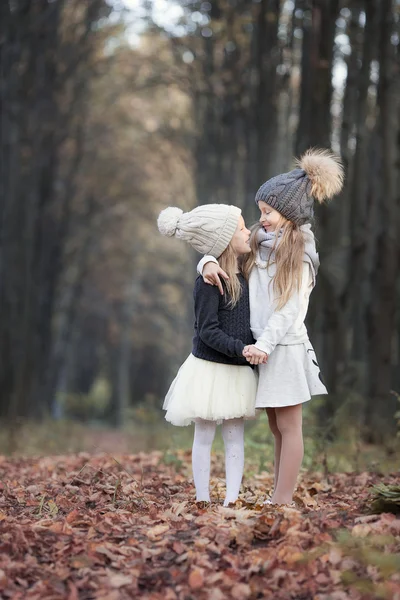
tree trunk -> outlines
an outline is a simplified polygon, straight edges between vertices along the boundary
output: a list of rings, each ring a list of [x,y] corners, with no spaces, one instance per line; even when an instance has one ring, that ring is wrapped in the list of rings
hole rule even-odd
[[[381,440],[386,437],[391,421],[395,426],[393,416],[397,406],[396,398],[390,395],[392,383],[392,352],[396,320],[396,279],[399,263],[399,244],[398,240],[399,220],[399,198],[398,194],[399,174],[399,150],[398,146],[399,124],[399,94],[398,65],[395,46],[390,42],[393,31],[393,6],[391,0],[382,0],[380,10],[380,27],[379,56],[380,68],[378,90],[379,113],[378,132],[381,151],[381,171],[379,195],[376,199],[379,203],[379,232],[377,238],[376,254],[377,258],[373,282],[374,295],[370,318],[371,333],[370,342],[370,362],[369,401],[367,409],[366,424],[372,437]]]

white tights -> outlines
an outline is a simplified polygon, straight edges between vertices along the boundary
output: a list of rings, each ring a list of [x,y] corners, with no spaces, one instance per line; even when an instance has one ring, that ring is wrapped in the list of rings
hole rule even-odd
[[[224,503],[224,507],[237,500],[242,479],[244,466],[244,419],[238,418],[223,421],[222,426],[222,433],[225,449],[226,495]],[[215,434],[216,428],[216,421],[199,420],[195,424],[195,429],[193,446],[192,451],[192,463],[193,473],[196,490],[196,501],[210,501],[209,487],[210,473],[210,463],[211,449]]]

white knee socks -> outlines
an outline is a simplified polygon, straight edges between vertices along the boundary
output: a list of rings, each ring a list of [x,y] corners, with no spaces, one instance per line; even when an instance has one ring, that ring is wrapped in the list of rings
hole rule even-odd
[[[224,506],[236,500],[238,496],[243,473],[244,463],[244,419],[231,419],[223,422],[222,427],[222,432],[225,448],[226,482],[226,495]],[[211,449],[215,434],[216,424],[214,421],[199,420],[195,424],[195,431],[192,452],[192,463],[193,473],[196,490],[196,501],[210,501],[209,489],[210,469],[210,459]]]

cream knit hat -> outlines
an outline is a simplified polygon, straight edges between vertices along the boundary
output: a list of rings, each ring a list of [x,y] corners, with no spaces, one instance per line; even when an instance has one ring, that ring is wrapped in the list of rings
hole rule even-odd
[[[241,210],[236,206],[220,204],[209,204],[199,206],[187,213],[176,207],[168,207],[160,213],[157,223],[160,233],[166,236],[174,236],[187,242],[201,254],[207,254],[218,258],[228,246],[237,228]]]

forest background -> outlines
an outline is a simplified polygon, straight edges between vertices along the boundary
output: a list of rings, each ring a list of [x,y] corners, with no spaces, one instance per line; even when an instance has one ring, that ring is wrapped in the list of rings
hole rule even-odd
[[[0,4],[1,101],[0,247],[0,451],[27,452],[104,448],[110,428],[120,428],[109,443],[114,447],[124,437],[130,451],[187,447],[191,434],[164,424],[161,408],[164,394],[190,349],[193,323],[192,290],[198,256],[178,241],[161,238],[155,225],[159,210],[172,204],[187,210],[200,203],[219,202],[240,205],[248,225],[258,218],[253,196],[263,180],[292,167],[293,157],[313,146],[331,148],[341,155],[347,173],[343,193],[328,206],[318,208],[316,232],[322,264],[307,323],[330,393],[327,398],[316,399],[305,408],[306,466],[322,463],[327,470],[390,465],[396,452],[400,385],[399,161],[399,48],[400,4],[398,0],[223,0],[203,1],[143,0],[17,0]],[[263,461],[273,458],[264,417],[248,427],[247,448]]]

